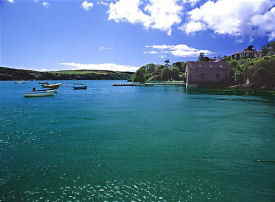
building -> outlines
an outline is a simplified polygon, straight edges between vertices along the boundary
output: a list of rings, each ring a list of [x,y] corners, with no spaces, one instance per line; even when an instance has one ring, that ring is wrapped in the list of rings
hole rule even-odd
[[[229,84],[232,80],[232,70],[231,66],[223,61],[209,61],[207,62],[188,62],[186,66],[186,87],[212,87],[223,86]]]
[[[241,52],[236,53],[231,56],[234,59],[238,59],[236,60],[243,58],[255,58],[262,57],[262,53],[261,51],[257,51],[253,46],[251,46],[245,49]]]

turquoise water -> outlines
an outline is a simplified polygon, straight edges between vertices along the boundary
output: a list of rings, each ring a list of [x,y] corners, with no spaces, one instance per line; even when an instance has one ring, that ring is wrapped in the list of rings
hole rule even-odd
[[[114,87],[110,85],[120,81],[85,81],[89,86],[88,91],[74,91],[70,88],[75,81],[64,81],[64,85],[55,97],[35,98],[24,98],[22,94],[37,85],[37,82],[28,82],[24,84],[16,84],[12,82],[0,82],[0,201],[151,201],[180,201],[197,202],[212,201],[235,202],[275,202],[275,163],[259,163],[254,160],[275,160],[275,97],[269,97],[196,94],[189,94],[181,87],[166,86],[146,87]]]

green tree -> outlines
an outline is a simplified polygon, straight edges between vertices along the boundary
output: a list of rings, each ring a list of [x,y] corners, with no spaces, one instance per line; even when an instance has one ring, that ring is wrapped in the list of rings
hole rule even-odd
[[[264,56],[270,56],[275,54],[275,41],[273,41],[269,43],[262,48],[262,52]]]
[[[179,68],[175,67],[174,66],[171,70],[170,75],[171,75],[171,79],[174,80],[179,80],[180,79],[179,75],[180,73]]]
[[[208,61],[211,59],[205,56],[205,55],[206,54],[202,52],[199,54],[198,61]]]
[[[175,62],[177,63],[173,63],[172,67],[173,66],[178,68],[180,72],[185,72],[186,64],[187,63],[181,62]]]
[[[136,73],[135,73],[133,81],[136,82],[145,82],[145,69],[144,68],[140,68],[139,71],[138,69]]]
[[[169,67],[170,65],[170,60],[168,59],[164,61],[166,67]]]
[[[171,76],[170,75],[170,70],[168,68],[164,68],[162,69],[161,70],[161,75],[160,76],[161,80],[166,81],[170,80]]]

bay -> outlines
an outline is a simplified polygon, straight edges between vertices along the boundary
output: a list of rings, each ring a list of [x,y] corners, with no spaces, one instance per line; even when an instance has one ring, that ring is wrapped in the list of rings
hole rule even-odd
[[[271,96],[251,96],[217,95],[202,93],[187,93],[184,87],[174,86],[130,87],[113,87],[112,83],[120,83],[125,81],[80,81],[88,85],[88,91],[72,91],[74,81],[60,81],[65,83],[54,97],[36,98],[24,98],[23,94],[31,89],[39,86],[37,82],[27,82],[19,85],[12,81],[0,82],[0,201],[170,201],[229,201],[271,202],[275,200],[275,163],[259,162],[255,160],[275,160],[275,98]]]

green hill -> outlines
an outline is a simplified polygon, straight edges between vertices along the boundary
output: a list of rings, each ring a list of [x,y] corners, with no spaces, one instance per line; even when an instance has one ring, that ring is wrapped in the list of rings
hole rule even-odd
[[[137,70],[135,74],[132,76],[131,80],[135,82],[141,82],[160,81],[183,81],[185,77],[185,71],[186,63],[182,62],[179,62],[175,63],[170,66],[152,64],[148,64],[143,66]]]
[[[0,67],[0,80],[126,80],[130,79],[130,78],[133,73],[129,72],[117,72],[113,71],[97,70],[70,70],[56,71],[44,72],[29,70],[19,69],[15,69],[4,67]]]
[[[236,60],[228,60],[228,61],[233,67],[234,74],[235,78],[234,79],[237,84],[239,84],[244,87],[259,89],[261,88],[264,89],[275,89],[275,55],[271,55],[273,56],[266,56],[259,58],[246,59]]]

